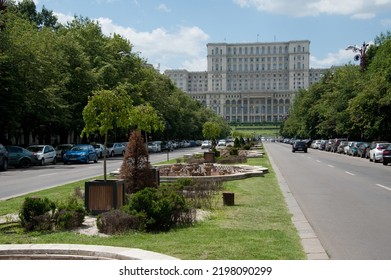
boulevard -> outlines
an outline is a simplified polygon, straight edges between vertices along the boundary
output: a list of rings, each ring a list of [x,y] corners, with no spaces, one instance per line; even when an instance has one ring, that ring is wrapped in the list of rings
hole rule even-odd
[[[326,152],[312,149],[308,149],[308,153],[291,153],[291,145],[280,143],[265,143],[265,147],[274,164],[273,168],[278,168],[288,185],[290,190],[323,246],[331,259],[348,260],[375,260],[380,259],[387,260],[391,259],[391,202],[391,166],[384,166],[380,163],[372,163],[367,159],[350,157],[345,155]]]
[[[55,165],[50,164],[43,166],[34,166],[27,169],[11,168],[5,172],[0,172],[0,200],[3,200],[33,192],[81,180],[103,175],[103,159],[99,159],[98,163],[64,165],[63,163],[58,163]],[[201,147],[193,147],[191,148],[181,148],[168,153],[164,151],[160,153],[150,153],[150,162],[153,164],[189,154],[202,151]],[[123,157],[109,157],[106,162],[107,164],[107,173],[118,170],[123,162]]]

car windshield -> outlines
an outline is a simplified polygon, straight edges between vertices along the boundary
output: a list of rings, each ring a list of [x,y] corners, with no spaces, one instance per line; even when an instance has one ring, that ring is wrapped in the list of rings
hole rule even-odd
[[[87,150],[88,149],[87,146],[75,146],[77,147],[73,147],[72,150],[74,151],[78,151]]]
[[[31,146],[27,148],[29,151],[36,152],[42,152],[42,151],[44,147],[42,146]]]
[[[71,149],[71,146],[69,145],[60,145],[56,147],[55,150],[67,150]]]

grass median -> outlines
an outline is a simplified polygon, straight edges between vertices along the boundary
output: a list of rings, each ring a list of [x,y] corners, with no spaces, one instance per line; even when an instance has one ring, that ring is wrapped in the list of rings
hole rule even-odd
[[[224,190],[235,193],[235,206],[223,206],[222,198],[217,198],[222,202],[217,204],[206,219],[190,227],[172,229],[168,232],[155,234],[147,233],[130,233],[106,237],[90,236],[67,231],[43,232],[25,232],[15,223],[0,224],[0,244],[51,243],[102,245],[136,248],[162,253],[182,259],[197,260],[293,260],[306,258],[297,231],[291,221],[291,215],[288,210],[278,184],[276,177],[266,155],[264,158],[248,159],[248,165],[260,165],[269,168],[269,173],[264,176],[228,182],[224,183]],[[48,197],[53,200],[60,200],[72,194],[77,186],[84,188],[84,181],[78,182],[33,193],[26,196]],[[0,202],[0,216],[18,212],[26,195]]]

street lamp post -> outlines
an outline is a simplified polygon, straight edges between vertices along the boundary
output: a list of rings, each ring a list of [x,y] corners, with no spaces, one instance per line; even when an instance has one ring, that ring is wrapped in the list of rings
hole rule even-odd
[[[361,47],[356,45],[355,46],[351,45],[346,48],[346,50],[351,50],[356,53],[359,53],[355,55],[354,58],[355,61],[359,61],[360,59],[360,66],[362,71],[364,71],[366,67],[366,52],[369,45],[370,44],[368,44],[364,42]]]

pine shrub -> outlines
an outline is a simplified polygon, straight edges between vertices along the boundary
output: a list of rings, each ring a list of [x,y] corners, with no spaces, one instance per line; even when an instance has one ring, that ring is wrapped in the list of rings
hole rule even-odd
[[[129,140],[126,150],[123,163],[120,170],[120,174],[121,178],[126,180],[126,185],[127,193],[134,193],[147,187],[157,187],[157,181],[155,180],[154,171],[149,161],[148,151],[140,131],[135,129],[131,134]]]

